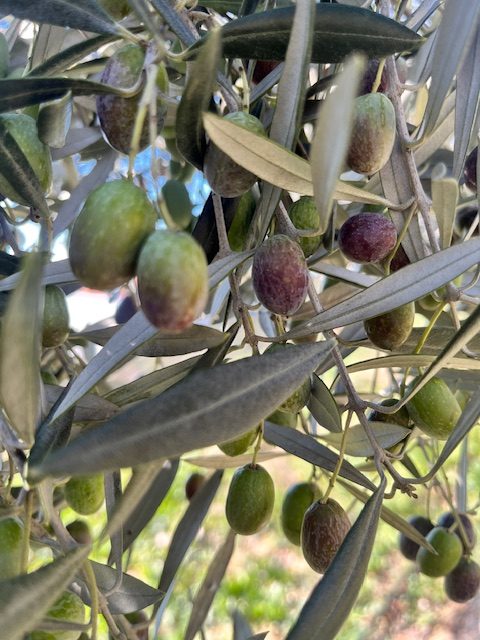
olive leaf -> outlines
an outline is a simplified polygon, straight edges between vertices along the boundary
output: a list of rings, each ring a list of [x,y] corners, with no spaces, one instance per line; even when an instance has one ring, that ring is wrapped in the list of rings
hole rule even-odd
[[[286,350],[281,350],[216,366],[208,370],[200,369],[157,397],[142,401],[123,411],[107,422],[82,433],[64,448],[48,457],[37,467],[30,467],[31,480],[58,474],[80,475],[127,466],[133,466],[160,458],[174,457],[195,449],[230,440],[245,433],[276,409],[302,382],[316,367],[324,354],[332,348],[329,341],[312,345],[296,345]],[[61,406],[56,413],[61,415]]]
[[[220,345],[226,338],[225,334],[215,329],[205,326],[195,324],[179,334],[174,334],[167,332],[158,332],[151,338],[132,352],[136,355],[147,357],[157,357],[182,355]],[[124,325],[118,325],[79,333],[74,336],[84,338],[99,345],[104,346],[119,330]]]
[[[480,5],[470,0],[457,0],[453,2],[449,1],[445,5],[441,23],[438,30],[433,52],[433,59],[428,101],[422,127],[422,135],[426,137],[431,133],[436,123],[442,107],[459,65],[475,34],[479,23],[480,11]]]
[[[379,358],[374,358],[356,363],[347,367],[350,373],[388,367],[398,367],[402,368],[409,367],[422,367],[429,366],[435,362],[439,349],[434,349],[435,353],[427,354],[415,354],[389,355]],[[448,362],[443,362],[441,367],[459,370],[480,370],[480,362],[459,357],[448,358]]]
[[[203,119],[205,130],[214,143],[219,147],[238,164],[264,180],[283,189],[305,195],[313,195],[313,186],[311,172],[309,163],[276,142],[247,130],[234,123],[211,114],[205,113]],[[381,197],[343,182],[339,181],[334,192],[334,198],[391,206],[396,205]]]
[[[383,499],[385,479],[372,495],[347,535],[325,574],[313,590],[303,607],[299,616],[287,635],[286,640],[333,640],[340,630],[354,605],[364,580],[376,534]]]
[[[27,19],[39,23],[44,23],[104,34],[118,34],[120,30],[110,17],[101,7],[96,0],[0,0],[0,12],[5,15],[10,14],[17,18]]]
[[[329,222],[333,196],[337,182],[342,171],[348,150],[353,122],[354,110],[354,102],[358,92],[358,86],[365,67],[365,61],[361,56],[353,55],[345,61],[343,70],[335,79],[335,90],[330,92],[320,108],[316,121],[315,132],[312,142],[310,157],[315,204],[320,216],[319,232],[323,234],[326,230]]]
[[[10,640],[22,640],[26,633],[34,629],[64,590],[72,581],[77,571],[85,560],[89,552],[89,547],[82,546],[57,559],[51,563],[31,573],[20,576],[10,580],[0,582],[0,616],[2,623],[2,635]]]
[[[200,528],[219,487],[223,475],[223,471],[215,471],[208,480],[193,496],[186,511],[175,530],[164,564],[158,587],[159,590],[165,593],[170,589],[176,574],[189,548]]]
[[[56,262],[48,263],[43,269],[43,275],[41,279],[41,285],[58,284],[64,284],[76,282],[78,281],[72,272],[68,260],[62,260]],[[18,285],[21,277],[21,273],[13,273],[10,276],[0,281],[0,291],[9,291],[15,289]]]
[[[53,100],[43,104],[38,114],[37,123],[39,139],[52,148],[60,148],[64,146],[67,134],[70,127],[72,114],[72,97],[70,92],[68,92],[60,98]]]
[[[7,183],[31,206],[36,208],[42,215],[49,216],[49,211],[43,189],[36,174],[27,158],[14,137],[9,131],[5,123],[0,118],[0,172]]]
[[[436,216],[440,232],[440,241],[442,248],[446,248],[450,246],[452,238],[456,212],[456,207],[459,194],[459,189],[457,181],[452,178],[440,178],[436,179],[432,176],[431,184],[432,194],[432,207]]]
[[[196,466],[207,468],[218,469],[237,468],[250,462],[252,458],[252,453],[247,453],[232,457],[221,454],[214,455],[192,456],[182,458],[182,460]],[[273,450],[271,451],[259,451],[257,454],[256,459],[259,463],[287,455],[284,451]]]
[[[207,144],[202,119],[202,113],[208,109],[216,84],[216,74],[221,52],[221,37],[219,29],[210,32],[206,42],[197,60],[191,64],[187,82],[178,107],[176,117],[176,138],[177,148],[187,161],[202,171],[205,153]]]
[[[171,28],[174,33],[178,36],[182,43],[188,46],[194,42],[196,38],[192,31],[188,28],[186,23],[181,16],[168,0],[150,0],[150,2],[157,11]]]
[[[313,374],[311,392],[308,404],[308,407],[312,415],[319,425],[334,433],[342,433],[342,426],[341,417],[335,400],[330,391],[323,381],[319,378],[317,374]]]
[[[346,435],[345,454],[356,457],[366,457],[374,455],[374,451],[362,425],[358,424],[350,427]],[[405,439],[406,436],[412,432],[409,428],[391,423],[373,422],[369,423],[378,443],[383,448],[387,448],[392,446]],[[322,437],[325,442],[338,449],[341,447],[343,434],[333,433]]]
[[[219,547],[212,560],[206,575],[196,595],[192,604],[192,610],[184,637],[184,640],[193,640],[205,621],[207,615],[217,591],[220,586],[230,560],[233,554],[236,534],[230,529],[224,543]]]
[[[40,416],[40,384],[40,347],[43,306],[43,290],[40,284],[44,257],[39,252],[26,255],[18,285],[9,298],[5,314],[2,319],[2,329],[0,337],[0,395],[2,406],[18,436],[28,445],[32,444],[37,423]]]
[[[374,317],[417,299],[450,281],[480,261],[480,238],[473,238],[461,244],[455,245],[407,266],[333,307],[316,315],[312,319],[284,335],[290,338],[302,337],[314,332],[324,331]]]
[[[371,57],[384,57],[393,53],[417,49],[424,40],[417,34],[396,22],[370,10],[336,4],[317,3],[313,29],[312,62],[338,62],[354,51],[362,52]],[[289,6],[258,13],[233,20],[222,27],[223,53],[225,57],[276,60],[284,60],[287,48],[295,10],[294,6]],[[201,44],[196,43],[188,50],[193,55]]]
[[[105,595],[110,612],[115,615],[130,613],[144,608],[161,600],[163,596],[163,592],[152,587],[138,579],[123,572],[121,584],[113,588],[117,581],[116,570],[108,566],[94,561],[90,561],[95,575],[97,586]],[[81,595],[88,604],[90,600],[84,589]]]
[[[301,433],[289,427],[283,427],[266,421],[264,432],[266,440],[280,447],[288,452],[328,471],[334,471],[338,462],[338,455],[323,445],[317,442],[313,437]],[[343,461],[339,471],[339,475],[366,488],[373,489],[374,486],[372,482],[347,461]]]
[[[26,77],[50,76],[61,73],[93,52],[97,51],[99,47],[115,39],[110,35],[102,35],[83,40],[49,57],[40,64],[35,64]]]

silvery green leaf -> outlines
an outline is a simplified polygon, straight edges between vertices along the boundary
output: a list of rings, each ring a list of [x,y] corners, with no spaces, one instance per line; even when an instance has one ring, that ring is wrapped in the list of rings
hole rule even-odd
[[[452,238],[456,212],[456,208],[459,192],[458,182],[453,178],[448,177],[436,179],[432,176],[431,186],[432,190],[432,208],[435,213],[440,232],[440,243],[442,248],[446,248],[450,246]]]
[[[52,160],[57,160],[65,158],[82,151],[86,148],[102,139],[102,135],[100,129],[96,127],[84,127],[78,128],[70,129],[66,137],[65,144],[62,148],[52,150]]]
[[[315,133],[312,141],[310,157],[315,204],[320,216],[319,233],[325,233],[329,222],[334,192],[340,175],[342,171],[349,146],[354,114],[354,102],[357,96],[359,83],[365,67],[365,59],[354,53],[350,58],[346,59],[343,70],[335,79],[335,90],[330,92],[323,102],[316,120]]]
[[[40,253],[27,254],[24,260],[17,287],[10,297],[2,321],[2,329],[0,337],[0,395],[2,406],[18,436],[29,446],[33,443],[34,435],[40,413],[41,392],[40,367],[40,351],[41,327],[43,312],[43,289],[41,285],[41,279],[44,256]]]
[[[376,534],[383,498],[385,481],[373,493],[346,537],[326,572],[312,592],[285,640],[334,640],[352,610],[364,580]]]
[[[77,62],[82,60],[91,53],[98,50],[101,46],[115,39],[115,36],[109,35],[101,35],[86,39],[76,43],[60,51],[54,55],[49,56],[44,62],[33,67],[27,75],[30,77],[42,77],[60,74]]]
[[[253,633],[249,623],[245,616],[237,609],[235,609],[232,615],[233,625],[233,640],[250,640]]]
[[[223,545],[219,547],[212,560],[206,575],[192,603],[192,609],[186,632],[183,640],[194,640],[197,633],[203,625],[214,598],[224,576],[234,550],[235,539],[236,534],[230,529]]]
[[[213,455],[191,456],[181,459],[184,461],[196,466],[207,468],[216,469],[237,468],[250,462],[252,458],[252,454],[251,452],[232,457],[221,454]],[[286,452],[277,450],[267,451],[260,450],[257,454],[256,458],[259,463],[287,455]]]
[[[440,349],[437,349],[435,354],[415,354],[407,353],[399,355],[386,355],[380,358],[375,358],[350,365],[347,368],[351,373],[381,368],[427,367],[434,363]],[[480,362],[475,360],[464,358],[466,357],[450,357],[447,362],[442,362],[442,367],[457,370],[480,370]]]
[[[349,283],[362,288],[365,288],[371,285],[380,279],[376,276],[359,272],[355,272],[344,267],[321,261],[310,266],[310,270],[315,272],[320,273],[344,282]]]
[[[67,200],[60,204],[58,210],[58,214],[53,224],[53,236],[56,237],[72,224],[80,211],[80,209],[90,192],[101,184],[105,183],[113,168],[118,154],[112,150],[106,150],[105,154],[97,160],[95,167],[84,177],[80,181],[76,187],[71,191],[70,196]]]
[[[392,446],[405,439],[406,436],[411,433],[411,429],[396,424],[379,422],[369,422],[378,443],[383,448],[387,448]],[[350,427],[346,435],[345,454],[357,457],[366,457],[374,455],[374,451],[362,425],[358,424]],[[340,450],[343,434],[337,433],[333,433],[321,437],[326,443]]]
[[[467,154],[478,109],[480,90],[480,71],[478,63],[480,55],[480,26],[477,26],[477,30],[472,43],[468,50],[460,68],[457,73],[456,84],[455,122],[454,139],[454,154],[453,175],[457,180],[461,177],[465,160]]]
[[[181,564],[200,528],[220,485],[221,480],[223,475],[223,471],[215,471],[205,484],[198,490],[192,498],[183,516],[175,530],[164,564],[158,587],[159,591],[167,592],[170,587]]]
[[[87,394],[76,403],[75,407],[74,422],[104,421],[114,416],[118,411],[118,407],[112,402],[105,398],[92,394]],[[65,391],[63,387],[55,385],[44,385],[46,406],[47,411],[50,411]]]
[[[94,472],[133,466],[161,458],[175,457],[191,450],[230,440],[245,433],[276,409],[316,367],[324,354],[332,348],[330,342],[321,342],[310,345],[298,345],[207,369],[200,369],[157,397],[137,403],[103,424],[83,432],[64,448],[46,458],[38,468],[30,468],[31,479],[57,474],[82,475]],[[62,414],[61,407],[55,413]]]
[[[425,538],[415,527],[399,515],[384,505],[381,507],[380,518],[416,543],[432,552],[433,548]],[[340,479],[337,481],[354,496],[365,504],[370,497],[370,496],[355,486]]]
[[[285,334],[289,338],[302,337],[316,331],[324,331],[374,317],[417,299],[447,283],[480,261],[480,238],[474,238],[429,256],[394,273],[328,310],[322,312],[296,329]]]
[[[168,0],[150,0],[152,5],[183,43],[188,46],[195,42],[196,37],[187,25],[186,21],[182,19],[182,15],[174,7]]]
[[[39,139],[45,144],[52,148],[60,148],[64,146],[67,134],[71,124],[72,108],[72,97],[69,91],[63,97],[44,103],[41,107],[37,119],[37,123]]]
[[[308,404],[308,408],[319,425],[334,433],[342,433],[342,424],[340,414],[335,400],[330,391],[323,381],[319,378],[317,374],[313,374],[312,379],[312,385],[310,398]]]
[[[52,262],[44,266],[43,271],[43,275],[40,283],[44,285],[53,284],[64,284],[78,282],[70,268],[69,260],[60,260],[62,261]],[[9,291],[17,287],[21,277],[21,273],[17,272],[4,279],[0,280],[0,291]]]
[[[155,470],[152,481],[145,494],[138,500],[137,505],[131,512],[128,517],[124,517],[123,530],[123,551],[127,550],[140,534],[151,519],[167,494],[176,476],[179,464],[178,460],[169,460],[164,463],[160,470]],[[128,487],[124,495],[127,495]],[[133,475],[137,472],[134,470]]]
[[[128,574],[123,573],[121,584],[110,594],[105,597],[111,614],[124,614],[133,612],[144,608],[161,600],[164,594],[163,592],[152,587]],[[116,583],[116,570],[104,564],[92,561],[91,562],[98,588],[102,592],[108,593]],[[84,597],[88,601],[84,591]]]
[[[184,158],[198,169],[202,170],[207,144],[202,119],[202,113],[207,111],[216,86],[216,76],[221,54],[221,40],[220,31],[216,29],[211,31],[197,59],[191,63],[187,80],[176,114],[176,142],[178,149]]]
[[[265,439],[288,452],[328,471],[334,471],[338,462],[338,455],[323,445],[316,441],[313,437],[301,433],[289,427],[283,427],[266,421],[265,426]],[[366,488],[372,489],[374,485],[371,481],[362,474],[352,465],[348,461],[343,461],[339,474],[342,477],[358,484]]]
[[[405,25],[417,33],[419,29],[441,5],[441,0],[425,0],[420,2],[418,7],[411,14],[405,22]]]
[[[0,0],[0,11],[3,15],[10,14],[16,17],[39,23],[44,23],[104,34],[116,34],[120,31],[108,14],[103,10],[95,0]]]
[[[135,355],[147,357],[158,357],[182,355],[217,346],[226,340],[226,334],[210,327],[195,324],[178,334],[158,331],[153,337],[133,351]],[[99,345],[103,346],[120,330],[123,325],[113,326],[79,333],[75,336],[84,338]]]
[[[141,377],[127,384],[112,390],[105,395],[106,399],[118,406],[123,406],[136,401],[152,397],[158,395],[184,378],[202,358],[202,356],[195,356],[181,362],[163,368]]]
[[[440,111],[458,68],[467,51],[471,44],[479,23],[480,11],[480,3],[470,0],[448,0],[445,5],[442,19],[438,32],[434,49],[429,96],[422,129],[423,136],[427,136],[434,130]]]
[[[30,69],[41,64],[47,59],[59,53],[62,49],[66,36],[68,32],[65,28],[42,23],[38,29],[37,34],[32,43],[32,50],[30,56],[29,63]]]
[[[22,640],[26,633],[33,630],[64,590],[72,581],[77,571],[86,559],[90,548],[83,546],[31,573],[19,576],[13,579],[0,582],[0,616],[2,623],[2,635],[9,640]]]
[[[442,326],[438,326],[433,327],[422,349],[422,354],[437,355],[441,350],[454,336],[456,331],[453,327]],[[413,329],[411,334],[404,343],[397,351],[404,353],[411,353],[417,345],[425,329],[417,327]],[[480,336],[475,336],[469,343],[469,348],[474,351],[480,350]],[[467,359],[467,366],[475,366],[476,361],[472,359]],[[462,353],[457,355],[462,358]]]

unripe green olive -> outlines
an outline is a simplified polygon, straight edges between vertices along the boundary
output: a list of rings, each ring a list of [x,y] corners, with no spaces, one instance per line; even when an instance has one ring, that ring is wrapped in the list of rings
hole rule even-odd
[[[288,540],[299,547],[301,543],[301,532],[304,515],[306,511],[320,496],[320,492],[316,483],[307,482],[295,484],[289,487],[284,497],[281,513],[281,525],[284,533]]]
[[[247,465],[236,470],[232,478],[228,492],[226,504],[226,517],[231,528],[237,533],[244,535],[252,535],[264,527],[269,521],[273,510],[275,493],[273,481],[269,473],[259,465]]]
[[[45,289],[45,295],[42,334],[42,345],[45,347],[57,347],[64,343],[69,334],[69,316],[65,293],[59,287],[52,285],[48,285]]]
[[[433,377],[407,404],[407,408],[410,415],[416,426],[417,426],[428,435],[442,440],[447,439],[449,435],[454,428],[462,412],[459,403],[448,386],[441,378]],[[407,387],[407,392],[413,387],[418,378],[417,378]]]
[[[104,499],[104,481],[103,474],[96,474],[94,475],[72,477],[66,484],[64,489],[65,493],[65,498],[69,506],[77,513],[81,515],[89,515],[95,513],[102,506]]]
[[[450,532],[446,529],[442,527],[436,527],[427,534],[426,539],[436,551],[438,556],[423,547],[420,547],[416,557],[417,566],[422,573],[431,577],[437,577],[444,576],[451,572],[456,566],[460,560],[462,555],[462,543],[456,534]]]

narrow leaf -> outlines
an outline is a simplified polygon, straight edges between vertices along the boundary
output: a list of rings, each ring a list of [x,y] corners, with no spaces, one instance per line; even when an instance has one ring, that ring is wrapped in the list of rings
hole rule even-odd
[[[195,324],[179,334],[175,334],[162,332],[157,332],[155,336],[139,347],[133,352],[135,355],[147,357],[158,357],[182,355],[201,350],[211,348],[220,344],[226,339],[226,334],[209,327]],[[77,337],[82,337],[90,341],[103,346],[120,330],[123,325],[114,326],[76,334]]]
[[[110,35],[101,35],[79,42],[53,55],[40,64],[34,66],[27,75],[28,77],[49,76],[61,73],[77,62],[79,62],[89,54],[96,51],[102,46],[115,38]]]
[[[478,107],[480,92],[480,69],[478,63],[480,56],[480,26],[479,24],[472,44],[467,50],[465,58],[457,73],[456,82],[455,117],[454,144],[454,157],[452,173],[456,180],[460,179],[471,138]]]
[[[150,0],[150,2],[171,28],[173,32],[177,35],[184,45],[190,46],[195,41],[196,37],[188,27],[187,23],[168,0]]]
[[[200,528],[219,487],[223,473],[222,471],[216,471],[202,487],[194,495],[185,513],[179,523],[173,535],[158,586],[159,591],[167,592],[170,587],[181,564]]]
[[[44,267],[41,282],[43,285],[54,284],[63,284],[72,283],[77,281],[70,268],[68,259],[55,262],[49,263]],[[21,273],[13,273],[12,275],[0,281],[0,291],[9,291],[16,288],[21,278]]]
[[[157,459],[174,457],[195,449],[230,440],[245,433],[276,409],[316,367],[324,354],[330,350],[330,342],[292,347],[287,350],[276,351],[195,372],[157,397],[143,401],[125,410],[106,423],[83,432],[79,437],[57,453],[53,453],[35,470],[31,468],[32,477],[48,474],[63,474],[68,467],[68,475],[86,474],[96,471],[128,467]]]
[[[423,367],[430,366],[436,359],[439,350],[434,354],[417,354],[389,355],[379,358],[375,358],[356,363],[347,367],[348,371],[351,373],[381,368],[388,368]],[[442,368],[471,371],[476,370],[480,370],[480,362],[467,358],[453,357],[448,359],[448,362],[442,362]]]
[[[125,614],[140,610],[152,604],[159,602],[163,596],[163,592],[152,587],[128,574],[123,573],[121,585],[108,595],[106,595],[107,604],[111,614]],[[108,594],[112,589],[116,582],[116,570],[106,565],[91,561],[92,567],[94,571],[97,585],[100,591]]]
[[[338,62],[354,51],[366,53],[370,57],[383,57],[395,53],[418,48],[423,41],[421,37],[398,23],[370,10],[336,4],[317,3],[314,27],[312,51],[312,62]],[[223,51],[225,57],[284,60],[287,48],[295,10],[292,5],[246,16],[230,22],[222,27]],[[195,51],[196,45],[190,49]]]
[[[407,266],[376,283],[345,301],[319,314],[296,329],[285,334],[289,338],[306,336],[315,331],[324,331],[374,317],[417,299],[447,283],[480,261],[480,238],[475,238],[461,244],[455,245]]]
[[[194,640],[197,633],[203,625],[214,598],[223,578],[233,553],[236,535],[231,529],[228,533],[225,541],[215,554],[209,567],[208,571],[192,604],[192,610],[185,635],[185,640]]]
[[[196,466],[207,468],[216,469],[237,468],[250,462],[252,458],[252,453],[247,453],[232,457],[220,454],[216,455],[207,455],[182,458],[182,460]],[[259,451],[256,458],[257,462],[261,463],[269,460],[287,455],[284,451],[273,450],[271,451]]]
[[[72,97],[69,91],[62,97],[48,102],[42,105],[37,119],[38,133],[40,140],[52,148],[60,148],[64,146],[67,134],[70,127],[72,112]]]
[[[316,123],[310,154],[314,196],[317,210],[320,216],[320,222],[319,231],[323,234],[326,230],[329,222],[333,196],[348,151],[351,131],[353,123],[354,103],[357,96],[359,82],[365,66],[365,60],[356,54],[345,61],[344,70],[335,79],[335,90],[330,92],[320,108]]]
[[[458,182],[453,178],[444,178],[436,179],[432,177],[431,185],[432,191],[432,207],[436,216],[440,232],[440,239],[442,248],[446,248],[450,246],[452,238],[456,212],[456,208],[459,192]]]
[[[433,52],[433,60],[429,96],[422,129],[423,135],[428,136],[432,131],[436,123],[442,107],[459,65],[470,45],[479,23],[480,11],[480,3],[469,0],[448,0],[445,5]]]
[[[18,285],[14,292],[10,297],[7,308],[2,320],[2,329],[0,337],[0,396],[3,407],[11,423],[18,435],[28,445],[32,444],[35,430],[40,413],[40,343],[41,321],[43,310],[43,290],[40,283],[42,271],[43,257],[41,253],[32,253],[25,258]]]
[[[384,491],[384,481],[372,495],[344,540],[333,561],[303,607],[298,618],[288,634],[285,640],[334,640],[352,610],[365,577],[377,529]]]
[[[341,417],[336,402],[329,389],[315,373],[312,377],[312,385],[310,398],[308,403],[308,407],[317,423],[323,427],[334,433],[342,433],[342,426]]]
[[[338,462],[338,455],[323,445],[317,442],[313,437],[303,434],[288,427],[283,427],[267,422],[265,425],[265,439],[270,442],[280,447],[288,452],[328,471],[334,471]],[[373,489],[373,483],[348,462],[343,460],[340,470],[339,475],[366,488]]]
[[[0,172],[4,178],[21,198],[25,202],[39,210],[43,215],[48,215],[49,211],[45,198],[43,189],[40,184],[39,180],[28,159],[13,136],[9,131],[5,123],[0,119]]]
[[[82,547],[75,550],[34,572],[20,576],[11,580],[0,582],[0,618],[2,622],[2,635],[9,640],[22,640],[25,634],[35,628],[50,608],[73,579],[75,574],[86,558],[89,552],[89,548]]]
[[[107,13],[103,10],[95,0],[76,0],[72,1],[66,0],[0,0],[0,13],[4,14],[10,14],[17,18],[21,18],[35,22],[50,24],[104,34],[118,34],[118,28]]]
[[[345,453],[355,457],[366,457],[374,455],[374,451],[362,425],[358,424],[349,428],[346,438]],[[407,435],[411,433],[411,429],[390,423],[372,422],[370,424],[377,441],[384,449],[392,446],[403,440]],[[340,449],[342,441],[343,434],[332,433],[321,438],[335,448]]]
[[[125,520],[123,526],[123,541],[124,551],[128,549],[149,522],[164,499],[168,492],[176,476],[179,464],[178,460],[171,460],[165,462],[162,468],[154,474],[152,481],[147,491],[138,502],[137,506],[132,510],[130,515]]]
[[[214,29],[210,33],[196,61],[190,64],[188,79],[177,110],[176,119],[176,140],[178,149],[185,159],[202,171],[204,157],[206,149],[206,141],[202,118],[203,111],[207,111],[216,85],[216,74],[221,52],[221,41],[220,30]]]

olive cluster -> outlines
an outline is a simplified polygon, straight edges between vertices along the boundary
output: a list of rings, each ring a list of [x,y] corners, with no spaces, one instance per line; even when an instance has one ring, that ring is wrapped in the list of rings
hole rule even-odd
[[[444,577],[444,589],[448,598],[456,602],[463,603],[474,598],[480,588],[480,567],[471,557],[472,551],[476,543],[476,533],[471,519],[467,514],[454,511],[450,511],[441,515],[436,524],[422,516],[413,516],[409,521],[412,526],[424,536],[434,551],[420,546],[402,533],[399,542],[400,551],[407,559],[415,561],[420,572],[430,577]]]

